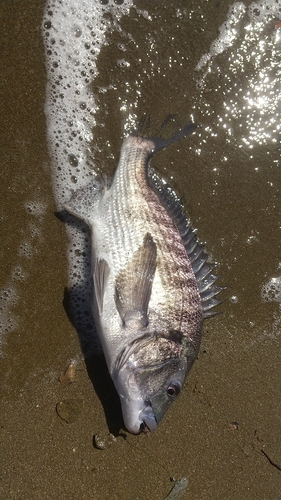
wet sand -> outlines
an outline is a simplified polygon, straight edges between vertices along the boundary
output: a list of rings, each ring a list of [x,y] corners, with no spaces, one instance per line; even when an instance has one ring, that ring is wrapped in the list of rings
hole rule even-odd
[[[58,380],[67,363],[81,352],[77,334],[68,317],[64,300],[67,285],[66,236],[65,227],[57,216],[52,193],[44,111],[46,79],[41,25],[44,3],[34,0],[18,1],[1,3],[2,90],[1,101],[2,122],[1,133],[1,218],[2,224],[1,285],[15,289],[19,299],[9,309],[10,321],[17,322],[18,327],[5,335],[2,348],[1,373],[2,386],[1,439],[2,499],[30,500],[36,499],[159,500],[165,498],[173,485],[170,478],[188,477],[189,483],[182,499],[276,500],[280,498],[281,485],[280,382],[280,326],[277,304],[260,302],[260,285],[276,274],[279,257],[278,213],[280,176],[277,165],[273,168],[264,149],[251,161],[244,155],[229,160],[236,165],[231,176],[226,172],[220,178],[216,197],[211,196],[212,177],[209,172],[211,153],[191,164],[189,171],[183,175],[177,164],[183,165],[180,147],[161,153],[161,163],[166,171],[173,160],[175,184],[183,188],[188,210],[209,250],[219,264],[220,283],[229,286],[224,295],[223,314],[205,322],[200,353],[178,401],[171,408],[155,435],[129,435],[123,427],[119,403],[102,357],[94,357],[77,365],[74,383],[64,386]],[[219,2],[206,7],[211,20],[204,47],[189,47],[198,54],[206,52],[229,6]],[[143,107],[160,116],[165,110],[178,112],[181,107],[181,88],[168,101],[164,102],[150,90]],[[107,436],[111,431],[117,438],[103,450],[94,448],[93,435]],[[57,403],[70,401],[72,410],[69,423],[57,416]],[[122,130],[119,117],[115,130],[109,132],[117,158]],[[46,210],[36,216],[25,207],[27,202],[39,202]],[[93,85],[101,85],[110,71],[109,46],[102,55],[108,63],[107,69]],[[190,78],[184,112],[188,112],[195,86]],[[244,243],[254,227],[259,229],[258,241],[251,246]],[[104,121],[106,126],[99,140],[101,144],[114,114],[113,110]],[[253,177],[254,161],[263,165],[259,176]],[[106,105],[114,109],[114,95]],[[112,159],[107,168],[113,171],[114,163]],[[279,145],[271,152],[276,158]],[[215,146],[223,151],[223,141]],[[229,299],[237,295],[238,303]],[[156,91],[162,82],[155,82]],[[245,168],[252,161],[252,170]]]

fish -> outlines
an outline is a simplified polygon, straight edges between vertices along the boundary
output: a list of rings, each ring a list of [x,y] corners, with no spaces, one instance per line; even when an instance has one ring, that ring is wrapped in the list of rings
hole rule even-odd
[[[223,288],[214,284],[218,278],[213,272],[214,265],[210,262],[204,246],[200,243],[185,214],[181,200],[151,165],[151,159],[156,153],[195,131],[196,124],[189,122],[167,138],[145,133],[144,119],[137,128],[124,139],[121,149],[119,162],[111,182],[106,179],[94,179],[83,188],[76,191],[63,207],[70,213],[86,222],[90,229],[93,288],[92,312],[109,372],[120,398],[125,427],[130,433],[155,432],[170,405],[177,399],[183,388],[185,380],[198,354],[201,339],[203,320],[218,313],[213,308],[222,302],[216,297]]]

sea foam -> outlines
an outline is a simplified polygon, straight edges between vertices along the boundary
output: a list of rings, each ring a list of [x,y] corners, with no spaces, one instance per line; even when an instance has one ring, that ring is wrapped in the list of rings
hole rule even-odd
[[[51,160],[53,190],[58,210],[62,210],[64,203],[70,199],[73,191],[86,185],[96,173],[92,158],[93,135],[92,130],[95,125],[95,114],[97,107],[91,88],[91,83],[97,74],[96,61],[102,47],[106,42],[106,33],[115,26],[120,18],[128,12],[131,5],[131,1],[117,2],[110,1],[98,2],[73,0],[55,1],[47,1],[43,20],[42,29],[45,50],[47,74],[47,85],[45,109],[49,149]],[[93,328],[90,303],[92,283],[90,273],[90,245],[89,236],[83,223],[74,222],[71,216],[64,214],[70,243],[68,250],[70,303],[69,307],[73,315],[73,320],[78,331],[83,350],[86,355],[100,350],[99,343]],[[105,14],[110,14],[110,18]]]

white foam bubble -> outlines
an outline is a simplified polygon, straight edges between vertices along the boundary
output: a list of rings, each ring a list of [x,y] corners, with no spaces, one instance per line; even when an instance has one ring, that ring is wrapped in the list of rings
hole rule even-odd
[[[281,6],[280,1],[276,0],[259,0],[259,1],[251,3],[248,8],[248,15],[250,19],[259,22],[268,22],[272,17],[276,17],[277,19],[281,19]]]
[[[47,204],[37,201],[29,201],[25,203],[25,208],[27,212],[28,213],[35,216],[36,217],[41,221],[46,212],[47,208]]]
[[[97,58],[103,45],[106,44],[106,33],[117,26],[119,19],[128,12],[132,4],[132,0],[94,2],[87,0],[67,0],[63,2],[48,0],[46,4],[42,28],[45,50],[48,82],[45,108],[48,138],[52,167],[52,178],[54,195],[59,211],[75,190],[87,184],[90,178],[96,175],[97,171],[92,159],[93,128],[95,124],[95,115],[97,107],[91,88],[91,83],[97,74]],[[69,271],[69,284],[71,291],[71,308],[73,309],[75,325],[79,331],[85,353],[94,343],[97,350],[97,342],[92,338],[94,334],[89,300],[91,295],[92,282],[90,276],[90,241],[84,225],[72,221],[67,228],[70,242],[68,251]],[[120,65],[127,65],[126,59],[119,60]],[[71,217],[66,215],[66,220],[71,221]]]
[[[4,334],[6,334],[13,331],[17,328],[18,324],[18,317],[13,313],[13,309],[16,304],[18,300],[18,294],[16,288],[11,284],[6,287],[0,290],[0,329],[1,345],[4,339]]]
[[[277,302],[281,304],[281,277],[274,277],[269,280],[262,288],[261,295],[262,301],[267,302]]]
[[[32,267],[32,259],[39,251],[41,240],[42,223],[47,209],[47,204],[39,201],[29,201],[24,204],[26,211],[33,219],[27,222],[27,226],[23,227],[22,230],[24,237],[20,242],[17,249],[17,256],[18,260],[16,265],[11,269],[5,286],[0,291],[0,314],[1,318],[0,325],[0,337],[3,343],[5,335],[19,327],[19,319],[14,312],[14,308],[21,296],[21,284],[25,282],[30,274],[30,270]]]
[[[226,20],[224,22],[219,28],[219,35],[211,44],[210,49],[208,53],[203,55],[195,68],[197,71],[201,69],[214,57],[223,52],[232,45],[234,41],[238,35],[237,25],[242,17],[245,15],[246,8],[243,2],[235,2],[229,9]]]
[[[45,46],[46,62],[48,81],[45,111],[47,119],[49,146],[52,160],[53,184],[56,201],[59,206],[69,199],[73,190],[83,186],[92,174],[91,144],[93,139],[92,129],[95,124],[95,113],[97,109],[94,96],[91,89],[91,84],[97,73],[96,61],[102,46],[106,43],[105,35],[112,27],[112,23],[117,22],[118,18],[127,12],[131,4],[128,0],[119,5],[111,1],[104,5],[99,2],[72,0],[62,2],[49,0],[46,4],[43,22],[43,37]],[[103,15],[109,13],[113,16],[113,21]]]
[[[202,56],[195,69],[198,70],[202,69],[211,59],[220,54],[233,45],[233,43],[239,35],[238,25],[241,19],[247,14],[248,18],[255,23],[259,22],[263,24],[267,23],[272,18],[276,17],[277,19],[281,17],[281,5],[280,0],[271,1],[273,0],[259,0],[261,1],[251,3],[247,9],[243,2],[234,2],[230,7],[228,11],[227,17],[223,24],[219,28],[219,35],[211,44],[209,52]]]
[[[31,243],[28,241],[24,241],[20,243],[18,250],[18,256],[22,258],[23,257],[24,257],[30,260],[32,258],[33,250]]]
[[[25,280],[28,276],[28,274],[22,265],[18,265],[12,270],[11,277],[11,282],[21,281],[25,281]]]

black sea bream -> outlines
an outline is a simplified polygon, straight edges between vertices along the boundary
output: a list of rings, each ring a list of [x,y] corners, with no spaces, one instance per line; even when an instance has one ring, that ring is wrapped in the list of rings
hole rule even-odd
[[[125,426],[130,432],[155,431],[167,409],[181,391],[186,377],[192,366],[199,350],[203,319],[215,314],[212,308],[221,302],[214,297],[222,290],[213,284],[217,278],[212,272],[213,265],[208,262],[208,256],[184,216],[182,206],[176,195],[148,164],[154,154],[180,138],[193,132],[197,126],[189,122],[185,127],[169,139],[143,137],[139,131],[127,137],[122,145],[119,163],[112,184],[94,181],[83,189],[76,192],[65,208],[74,215],[86,221],[91,230],[93,283],[94,287],[93,313],[109,371],[120,397]]]

